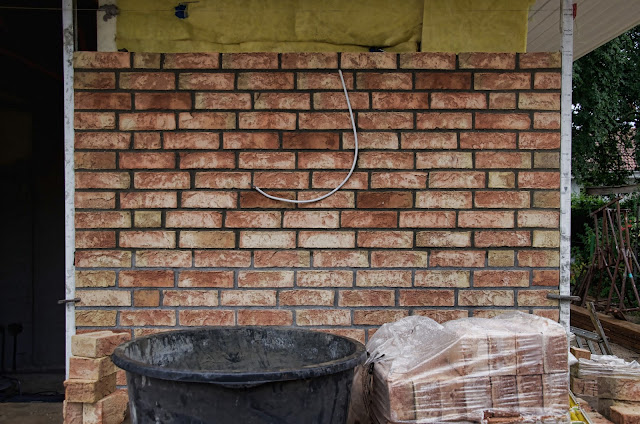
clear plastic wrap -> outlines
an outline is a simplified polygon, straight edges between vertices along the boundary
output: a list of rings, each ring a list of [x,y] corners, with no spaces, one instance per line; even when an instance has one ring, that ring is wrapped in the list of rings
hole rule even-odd
[[[472,318],[449,321],[442,325],[428,318],[413,316],[382,326],[367,344],[368,360],[357,372],[353,392],[351,424],[432,423],[465,422],[479,423],[538,422],[568,422],[569,386],[567,335],[561,326],[546,318],[514,312],[491,319]]]

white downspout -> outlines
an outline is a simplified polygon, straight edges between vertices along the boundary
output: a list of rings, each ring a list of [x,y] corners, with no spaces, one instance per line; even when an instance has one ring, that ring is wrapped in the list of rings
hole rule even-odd
[[[573,7],[572,0],[562,0],[562,68],[561,91],[561,161],[560,165],[561,179],[560,210],[560,296],[570,296],[571,224],[571,177],[572,97],[573,36]],[[560,300],[560,322],[569,332],[570,320],[570,302]]]
[[[74,211],[74,191],[75,187],[74,178],[74,101],[73,82],[74,78],[73,69],[74,33],[73,0],[62,0],[63,52],[64,107],[64,170],[65,192],[65,300],[75,299],[75,273],[74,262],[75,240]],[[71,338],[75,333],[75,304],[72,300],[64,303],[66,324],[65,331],[65,360],[66,378],[69,379],[69,359],[71,355]]]

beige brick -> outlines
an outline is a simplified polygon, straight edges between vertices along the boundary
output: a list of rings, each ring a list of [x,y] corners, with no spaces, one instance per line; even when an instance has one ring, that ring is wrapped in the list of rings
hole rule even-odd
[[[65,390],[65,400],[71,402],[94,403],[112,393],[116,390],[116,374],[113,373],[98,380],[69,379],[64,382]]]
[[[121,424],[124,420],[127,414],[128,406],[128,395],[126,389],[120,389],[94,403],[85,403],[83,406],[83,424]]]
[[[72,343],[71,347],[72,355],[89,358],[96,358],[111,355],[116,347],[126,341],[130,340],[130,333],[115,333],[111,331],[99,331],[97,332],[79,334],[72,336]]]

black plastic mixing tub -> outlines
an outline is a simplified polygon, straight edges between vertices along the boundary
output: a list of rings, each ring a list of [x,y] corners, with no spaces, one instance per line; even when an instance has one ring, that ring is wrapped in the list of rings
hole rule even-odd
[[[113,363],[126,371],[132,419],[133,423],[186,423],[247,424],[251,423],[292,424],[334,424],[346,422],[347,413],[354,367],[365,359],[365,350],[362,344],[348,338],[317,332],[298,329],[253,327],[220,327],[169,332],[140,338],[119,346],[112,355]]]

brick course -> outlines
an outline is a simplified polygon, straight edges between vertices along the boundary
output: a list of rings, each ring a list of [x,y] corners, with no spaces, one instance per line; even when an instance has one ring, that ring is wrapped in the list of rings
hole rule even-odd
[[[362,340],[381,324],[410,314],[431,316],[440,321],[474,315],[487,317],[512,308],[555,317],[558,304],[545,296],[558,287],[559,169],[559,56],[555,54],[504,54],[374,53],[138,54],[81,52],[76,54],[76,255],[79,328],[115,328],[135,336],[156,329],[203,325],[294,325],[351,335]],[[343,180],[353,160],[354,140],[337,68],[342,68],[354,111],[361,150],[356,171],[341,191],[318,203],[295,205],[267,199],[252,189],[252,183],[279,197],[306,200],[325,193]]]

